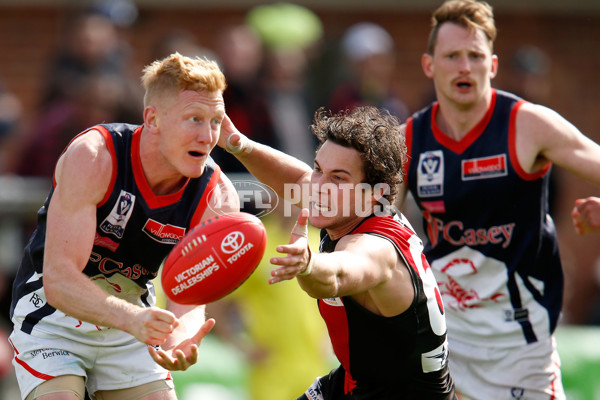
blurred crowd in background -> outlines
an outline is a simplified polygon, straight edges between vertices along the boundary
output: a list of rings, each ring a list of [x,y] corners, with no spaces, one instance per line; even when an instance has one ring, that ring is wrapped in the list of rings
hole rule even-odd
[[[396,58],[396,39],[380,25],[371,21],[363,21],[350,25],[335,43],[324,42],[323,38],[326,27],[315,13],[305,7],[289,3],[255,6],[247,12],[244,22],[227,25],[213,35],[214,42],[202,42],[191,32],[176,26],[152,44],[152,53],[145,63],[162,58],[176,51],[185,55],[216,59],[229,82],[224,94],[227,113],[237,127],[248,136],[312,163],[316,143],[309,128],[315,110],[322,106],[337,111],[367,104],[386,108],[401,121],[433,99],[433,91],[409,102],[393,79],[398,66]],[[51,179],[55,162],[69,141],[79,132],[98,123],[121,122],[142,123],[142,91],[139,83],[140,67],[134,61],[136,49],[122,33],[122,28],[136,23],[137,11],[134,2],[108,1],[73,11],[65,24],[62,35],[46,65],[34,113],[25,113],[20,99],[8,87],[0,75],[0,177],[26,177]],[[332,361],[325,330],[314,303],[301,294],[295,282],[275,288],[267,286],[268,262],[263,262],[253,278],[239,293],[208,309],[221,316],[214,333],[236,350],[236,356],[252,366],[248,381],[248,399],[284,399],[299,395],[314,377],[327,371]],[[537,103],[546,103],[551,95],[550,58],[540,47],[524,44],[512,55],[504,55],[501,73],[510,76],[504,88]],[[12,351],[4,340],[10,324],[8,317],[11,286],[22,246],[31,232],[35,215],[23,220],[19,230],[1,229],[4,213],[0,213],[0,240],[17,246],[0,246],[0,295],[1,301],[0,336],[0,377],[10,375]],[[287,241],[290,222],[273,212],[267,222],[270,248]],[[225,172],[236,173],[244,170],[233,157],[216,147],[213,156]],[[268,391],[260,379],[274,380],[274,372],[284,382],[302,378],[301,383],[290,388],[288,393]],[[570,320],[578,324],[600,324],[600,318],[594,306],[586,314]],[[288,378],[281,375],[288,359],[294,359],[288,365]],[[289,354],[291,346],[300,349],[301,353]],[[307,367],[303,370],[294,369],[292,364]],[[18,234],[17,240],[8,236]]]

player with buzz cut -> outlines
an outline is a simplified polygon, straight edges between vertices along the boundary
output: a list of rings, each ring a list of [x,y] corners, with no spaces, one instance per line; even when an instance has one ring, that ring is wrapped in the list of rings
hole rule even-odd
[[[173,400],[177,399],[169,371],[186,369],[197,361],[199,343],[215,324],[213,319],[205,320],[205,306],[184,306],[169,302],[166,310],[155,306],[155,292],[151,280],[157,276],[162,261],[181,237],[198,223],[220,213],[239,211],[239,203],[229,202],[218,208],[207,206],[212,198],[238,198],[233,187],[209,155],[217,142],[225,112],[223,96],[226,79],[214,61],[184,57],[176,53],[145,67],[142,78],[145,91],[142,126],[118,123],[97,125],[76,136],[57,161],[51,191],[38,213],[38,226],[27,246],[13,286],[10,314],[14,325],[10,340],[14,350],[14,364],[22,399],[83,400],[86,391],[97,400]]]

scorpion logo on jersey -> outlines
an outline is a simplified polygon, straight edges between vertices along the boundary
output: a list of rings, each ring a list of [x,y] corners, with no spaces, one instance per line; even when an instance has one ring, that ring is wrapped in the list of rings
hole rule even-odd
[[[437,273],[436,277],[444,303],[450,310],[464,312],[482,307],[486,302],[499,303],[508,301],[508,293],[492,283],[501,280],[502,273],[506,277],[505,266],[499,261],[485,258],[482,254],[466,247],[433,262],[432,267]],[[477,268],[483,264],[487,265],[483,274]],[[497,279],[491,279],[490,277],[497,277]]]
[[[132,212],[135,201],[135,196],[128,192],[121,190],[120,195],[112,210],[105,220],[100,224],[100,228],[103,232],[114,235],[118,238],[121,239]]]

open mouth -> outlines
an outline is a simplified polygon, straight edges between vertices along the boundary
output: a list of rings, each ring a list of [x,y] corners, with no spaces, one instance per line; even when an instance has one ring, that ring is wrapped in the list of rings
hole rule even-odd
[[[460,89],[468,89],[472,87],[472,84],[468,82],[459,82],[455,85]]]
[[[204,156],[204,153],[197,151],[189,151],[188,154],[193,157],[196,158],[200,158]]]

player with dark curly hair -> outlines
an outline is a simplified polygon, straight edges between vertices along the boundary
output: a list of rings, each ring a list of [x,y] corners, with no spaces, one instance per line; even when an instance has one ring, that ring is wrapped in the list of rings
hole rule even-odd
[[[312,168],[291,156],[250,140],[236,130],[229,120],[225,119],[219,145],[233,153],[259,180],[275,189],[278,194],[304,207],[292,232],[290,244],[277,246],[283,256],[271,258],[271,263],[280,267],[272,271],[271,284],[295,278],[308,295],[317,299],[319,310],[327,325],[335,353],[341,365],[327,375],[318,378],[299,399],[310,400],[353,399],[357,400],[428,399],[454,399],[454,385],[448,369],[445,315],[436,281],[422,252],[423,244],[404,217],[394,213],[392,207],[396,185],[402,182],[402,169],[406,159],[406,149],[398,120],[385,111],[370,107],[361,107],[334,115],[320,109],[311,128],[320,141]],[[316,254],[309,248],[306,235],[308,219],[313,226],[321,229],[320,253]]]

